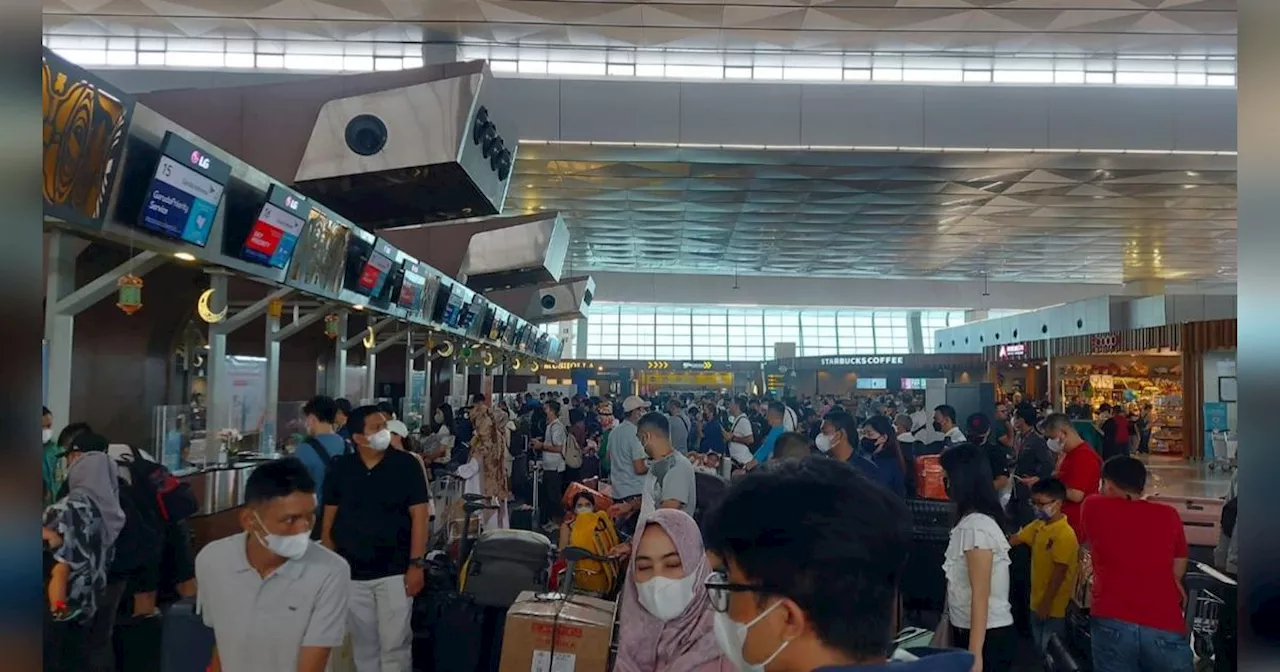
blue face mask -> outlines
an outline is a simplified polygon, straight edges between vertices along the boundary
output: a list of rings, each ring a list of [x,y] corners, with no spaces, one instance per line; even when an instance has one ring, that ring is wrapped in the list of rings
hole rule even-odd
[[[1053,518],[1058,513],[1060,504],[1052,504],[1047,508],[1038,506],[1034,507],[1034,514],[1037,520],[1047,521]]]

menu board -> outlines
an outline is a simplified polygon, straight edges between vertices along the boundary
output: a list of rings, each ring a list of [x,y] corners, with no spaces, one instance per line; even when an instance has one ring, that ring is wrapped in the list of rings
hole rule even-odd
[[[900,381],[902,390],[922,390],[926,389],[926,378],[902,378]]]
[[[349,241],[354,225],[349,225],[336,215],[313,205],[288,267],[287,281],[293,286],[334,296],[341,290]]]
[[[160,149],[161,155],[140,214],[140,225],[148,230],[202,247],[206,244],[231,171],[230,165],[216,158],[184,139],[167,131]]]
[[[859,377],[856,382],[856,389],[882,390],[887,389],[887,378],[867,378]]]
[[[310,212],[310,206],[304,197],[280,185],[271,185],[267,200],[243,245],[241,256],[245,260],[281,269],[287,267]]]

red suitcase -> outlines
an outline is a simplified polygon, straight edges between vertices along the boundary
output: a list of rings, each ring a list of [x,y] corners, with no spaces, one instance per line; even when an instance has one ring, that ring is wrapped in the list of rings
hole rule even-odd
[[[1148,501],[1160,503],[1173,507],[1178,512],[1183,524],[1188,545],[1212,548],[1216,547],[1220,536],[1220,522],[1225,501],[1217,498],[1161,496],[1151,496]]]

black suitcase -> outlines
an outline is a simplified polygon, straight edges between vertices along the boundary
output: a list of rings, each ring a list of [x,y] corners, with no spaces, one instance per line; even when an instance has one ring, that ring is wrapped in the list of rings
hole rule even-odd
[[[429,637],[431,646],[415,647],[414,668],[416,672],[478,672],[484,641],[485,610],[469,596],[450,592],[437,596],[430,621],[434,622]],[[431,654],[427,660],[420,659],[418,651]]]
[[[214,632],[204,624],[201,616],[196,613],[196,603],[194,597],[177,602],[171,606],[163,613],[160,672],[204,672],[210,663],[215,643]]]
[[[534,510],[532,506],[524,505],[520,505],[511,509],[509,514],[510,520],[510,528],[520,530],[536,531],[535,526]]]
[[[911,498],[905,501],[912,518],[913,541],[932,542],[948,542],[955,515],[955,506],[953,502]]]
[[[474,544],[464,571],[462,592],[472,597],[479,606],[508,608],[523,591],[546,591],[555,549],[548,537],[536,532],[509,529],[486,531]]]

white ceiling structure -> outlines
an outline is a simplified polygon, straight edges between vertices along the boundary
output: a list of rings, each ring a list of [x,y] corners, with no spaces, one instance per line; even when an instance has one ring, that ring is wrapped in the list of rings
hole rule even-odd
[[[626,48],[803,52],[924,51],[1023,53],[1200,55],[1235,53],[1235,0],[653,0],[412,0],[44,0],[46,33],[286,39],[430,42],[473,42],[534,47],[622,47]]]
[[[1142,280],[1188,281],[1233,281],[1236,269],[1236,177],[1234,156],[1080,153],[811,151],[807,152],[594,146],[573,144],[522,144],[507,205],[508,211],[561,211],[572,232],[570,260],[573,271],[613,271],[865,278],[989,279],[994,282],[1053,282],[1117,284]]]
[[[1232,283],[1236,272],[1236,186],[1234,155],[922,151],[807,151],[605,146],[554,142],[521,145],[507,211],[557,210],[572,230],[571,271],[849,278],[1093,284],[1114,286],[1144,281]],[[1234,56],[1236,45],[1236,0],[44,0],[46,34],[243,39],[415,43],[490,44],[554,52],[602,48],[657,52],[799,55],[898,51],[956,56],[1042,54],[1109,57]]]

